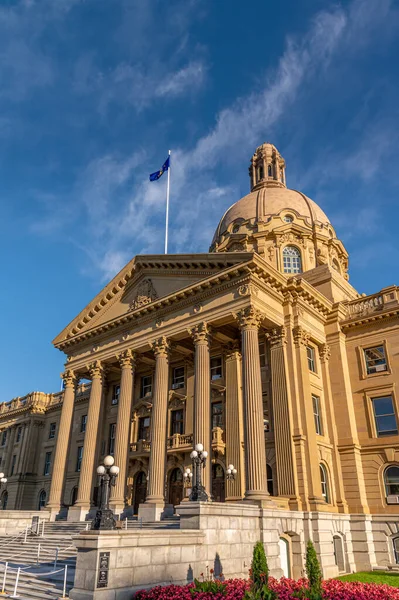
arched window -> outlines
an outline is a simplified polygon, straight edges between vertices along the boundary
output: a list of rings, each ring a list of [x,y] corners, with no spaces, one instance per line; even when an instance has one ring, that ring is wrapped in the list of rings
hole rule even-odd
[[[284,273],[290,273],[294,274],[302,272],[301,255],[300,251],[296,247],[292,246],[286,246],[283,251],[283,261]]]
[[[326,467],[322,464],[320,464],[320,475],[321,481],[322,495],[326,503],[330,503],[329,492],[329,487],[328,476]]]
[[[389,466],[385,471],[384,476],[384,480],[386,492],[386,496],[395,495],[399,495],[399,466]]]
[[[273,476],[273,474],[271,466],[268,464],[266,465],[267,477],[267,487],[268,491],[271,496],[274,496]]]
[[[262,180],[264,177],[264,170],[262,165],[260,165],[258,171],[258,181]]]
[[[395,537],[392,541],[393,542],[393,546],[395,561],[396,564],[399,564],[399,537]]]
[[[269,164],[268,167],[268,177],[272,177],[272,165]]]
[[[46,503],[46,491],[42,489],[39,495],[38,510],[40,510],[45,507]]]

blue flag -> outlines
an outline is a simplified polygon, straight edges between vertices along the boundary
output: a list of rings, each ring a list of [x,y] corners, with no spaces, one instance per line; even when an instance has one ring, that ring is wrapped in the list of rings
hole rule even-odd
[[[163,173],[169,169],[170,165],[170,156],[168,156],[168,157],[162,166],[160,170],[149,175],[149,180],[151,181],[155,181],[159,179],[163,174]]]

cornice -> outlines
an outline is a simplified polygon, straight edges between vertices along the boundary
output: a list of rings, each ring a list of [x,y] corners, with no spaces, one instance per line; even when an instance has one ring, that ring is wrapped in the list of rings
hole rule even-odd
[[[95,297],[93,301],[81,311],[53,341],[55,347],[60,347],[64,340],[77,335],[82,328],[95,316],[118,294],[125,288],[127,283],[134,277],[138,279],[144,269],[152,273],[155,271],[160,274],[181,272],[185,270],[195,275],[208,269],[213,273],[216,269],[223,270],[246,260],[251,257],[253,253],[245,252],[239,253],[228,253],[220,254],[214,253],[190,255],[155,255],[137,256],[131,260],[109,284]]]
[[[384,321],[388,322],[393,321],[398,319],[399,315],[399,307],[394,310],[390,310],[380,313],[373,313],[366,315],[363,317],[356,317],[345,321],[340,323],[341,330],[344,332],[358,328],[364,328],[371,327],[377,321]]]

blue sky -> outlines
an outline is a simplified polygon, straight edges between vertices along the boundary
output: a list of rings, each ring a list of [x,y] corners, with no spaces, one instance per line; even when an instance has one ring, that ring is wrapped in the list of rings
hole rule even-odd
[[[207,251],[215,228],[224,210],[248,191],[248,164],[255,147],[265,141],[273,141],[287,161],[287,185],[305,192],[325,209],[350,254],[350,282],[361,292],[371,293],[398,281],[399,99],[399,9],[396,1],[356,0],[338,3],[321,0],[289,0],[285,2],[226,0],[2,0],[0,7],[0,214],[1,292],[0,402],[33,390],[57,391],[65,358],[50,342],[132,256],[139,253],[162,253],[165,188],[166,178],[150,184],[147,175],[161,166],[171,148],[173,155],[170,249],[171,253]]]

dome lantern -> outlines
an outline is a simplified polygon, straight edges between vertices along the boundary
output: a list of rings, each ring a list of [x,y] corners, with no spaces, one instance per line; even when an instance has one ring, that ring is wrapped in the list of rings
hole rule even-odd
[[[249,169],[250,183],[251,192],[257,190],[263,187],[286,187],[285,170],[285,161],[275,146],[270,143],[265,143],[258,147],[252,157]]]

